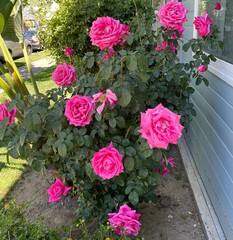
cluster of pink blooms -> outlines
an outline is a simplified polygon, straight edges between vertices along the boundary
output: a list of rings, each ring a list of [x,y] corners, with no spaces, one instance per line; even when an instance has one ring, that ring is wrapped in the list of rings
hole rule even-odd
[[[7,102],[0,104],[0,122],[7,118],[8,118],[8,125],[9,125],[15,122],[16,112],[17,111],[16,108],[14,108],[10,111],[9,112],[7,108],[9,101],[5,101]]]
[[[173,168],[175,164],[174,159],[175,158],[170,157],[167,159],[163,158],[160,163],[162,168],[161,170],[161,168],[157,168],[156,171],[160,173],[161,176],[166,176],[164,175],[170,174],[170,169],[169,171],[168,165]]]
[[[110,213],[108,214],[109,218],[109,222],[112,227],[114,227],[115,231],[114,232],[119,235],[124,235],[128,236],[132,235],[133,236],[137,236],[140,230],[140,225],[139,218],[141,215],[136,213],[136,211],[131,209],[127,204],[123,204],[125,205],[121,206],[118,213]]]

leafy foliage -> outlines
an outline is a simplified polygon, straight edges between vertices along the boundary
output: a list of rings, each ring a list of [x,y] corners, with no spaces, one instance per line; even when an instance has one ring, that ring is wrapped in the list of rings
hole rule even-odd
[[[168,158],[168,152],[157,148],[151,149],[146,141],[139,136],[140,120],[140,112],[144,112],[149,108],[153,108],[161,103],[170,110],[181,115],[181,122],[187,128],[195,112],[189,99],[194,90],[190,85],[192,79],[199,83],[208,81],[195,68],[201,64],[208,65],[210,61],[215,59],[213,55],[204,54],[202,39],[191,39],[184,47],[185,52],[189,50],[194,52],[194,59],[187,63],[181,63],[177,61],[177,54],[179,46],[179,38],[171,38],[175,34],[179,36],[178,32],[171,31],[167,32],[162,26],[155,34],[146,18],[143,14],[142,17],[137,16],[129,22],[131,27],[130,35],[126,37],[126,44],[114,47],[117,54],[110,59],[102,61],[105,51],[97,52],[97,50],[83,54],[79,59],[69,59],[79,64],[77,72],[78,81],[74,82],[71,86],[48,90],[45,96],[41,95],[29,96],[24,99],[17,95],[15,101],[10,102],[17,107],[24,117],[21,124],[11,124],[7,129],[3,131],[0,137],[15,134],[8,146],[9,153],[13,158],[23,157],[28,159],[30,164],[35,170],[40,171],[45,168],[58,170],[57,176],[66,180],[66,185],[71,185],[78,196],[78,206],[77,213],[80,218],[88,219],[96,216],[101,222],[107,219],[107,213],[115,210],[125,202],[136,208],[139,202],[156,202],[155,187],[159,178],[159,174],[156,170],[163,157]],[[94,113],[93,121],[84,127],[71,126],[64,115],[66,101],[75,95],[89,96],[109,88],[119,97],[116,106],[107,106],[101,114]],[[117,176],[108,180],[104,180],[95,174],[91,165],[91,160],[97,151],[108,146],[110,141],[123,156],[124,172]],[[62,48],[65,38],[67,46],[71,44],[69,39],[77,43],[76,49],[82,50],[87,49],[80,46],[85,41],[77,41],[69,35],[73,30],[67,32],[62,28],[66,25],[61,24],[62,34],[67,37],[54,39],[61,47],[56,46],[57,51]],[[87,5],[83,4],[79,10],[79,14],[83,11],[89,9],[88,21],[91,21],[92,9],[94,19],[99,12],[94,10],[98,4],[91,8],[92,1],[87,1]],[[69,11],[68,4],[59,14],[66,10],[69,14],[70,19],[75,22],[75,11]],[[160,44],[162,39],[168,42],[168,46],[160,51],[154,49]],[[212,39],[205,38],[205,44],[212,46]],[[174,52],[169,50],[171,45],[176,48]],[[0,127],[4,128],[2,121]]]
[[[135,15],[135,8],[133,0],[128,1],[102,0],[88,0],[84,2],[81,0],[61,0],[59,3],[59,10],[54,13],[49,21],[42,23],[44,29],[41,33],[41,38],[45,33],[45,46],[58,61],[64,61],[64,57],[63,50],[66,46],[71,47],[76,50],[76,55],[75,60],[80,54],[81,56],[87,51],[96,51],[96,48],[90,45],[89,31],[92,23],[98,16],[110,16],[123,22],[128,23]],[[146,16],[147,22],[151,23],[153,14],[150,0],[136,0],[136,2],[139,13]]]

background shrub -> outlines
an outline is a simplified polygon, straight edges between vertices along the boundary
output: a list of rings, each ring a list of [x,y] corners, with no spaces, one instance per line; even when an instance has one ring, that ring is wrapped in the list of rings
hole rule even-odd
[[[59,63],[65,58],[63,51],[64,47],[72,47],[78,55],[83,55],[84,52],[98,50],[98,49],[90,44],[89,34],[89,30],[93,21],[98,17],[103,16],[110,16],[121,21],[123,23],[129,23],[136,14],[135,6],[133,0],[126,1],[104,0],[88,0],[84,2],[83,0],[61,0],[59,4],[60,6],[59,10],[53,14],[52,18],[48,21],[44,22],[44,27],[45,31],[41,32],[41,35],[45,34],[44,38],[46,47]],[[139,14],[146,17],[147,23],[152,22],[154,15],[150,0],[135,0]],[[131,28],[133,27],[131,23]]]

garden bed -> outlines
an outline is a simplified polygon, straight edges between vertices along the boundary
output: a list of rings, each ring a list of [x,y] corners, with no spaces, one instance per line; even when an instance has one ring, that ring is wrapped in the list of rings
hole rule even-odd
[[[156,192],[159,198],[158,203],[156,204],[140,204],[138,212],[142,214],[140,220],[142,224],[142,236],[147,240],[186,240],[190,239],[201,240],[205,239],[204,231],[201,223],[199,219],[199,215],[192,193],[189,183],[186,176],[178,148],[176,148],[173,154],[175,161],[175,167],[172,174],[164,176],[159,183]],[[43,178],[39,172],[31,171],[24,174],[23,178],[17,183],[14,189],[8,197],[11,198],[16,198],[17,202],[20,203],[30,202],[30,206],[27,211],[26,216],[29,221],[32,222],[42,217],[45,224],[53,228],[60,227],[69,223],[74,223],[76,217],[74,213],[77,207],[76,198],[70,195],[61,199],[61,201],[54,203],[48,203],[48,198],[47,189],[53,180],[53,176],[48,173],[47,172]]]

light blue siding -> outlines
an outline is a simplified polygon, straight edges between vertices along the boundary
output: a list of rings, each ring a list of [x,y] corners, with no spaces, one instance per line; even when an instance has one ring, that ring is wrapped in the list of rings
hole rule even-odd
[[[196,86],[193,82],[192,86],[195,88],[195,92],[192,96],[191,101],[194,105],[197,115],[193,120],[189,129],[185,136],[186,141],[188,145],[209,196],[221,224],[224,232],[228,240],[233,240],[233,87],[223,81],[210,72],[205,74],[210,84],[208,88],[203,84]],[[190,10],[188,15],[189,21],[185,23],[184,44],[188,39],[192,38],[193,32],[194,1],[183,0],[186,7]],[[191,52],[186,53],[182,52],[182,61],[186,62],[192,58]]]

